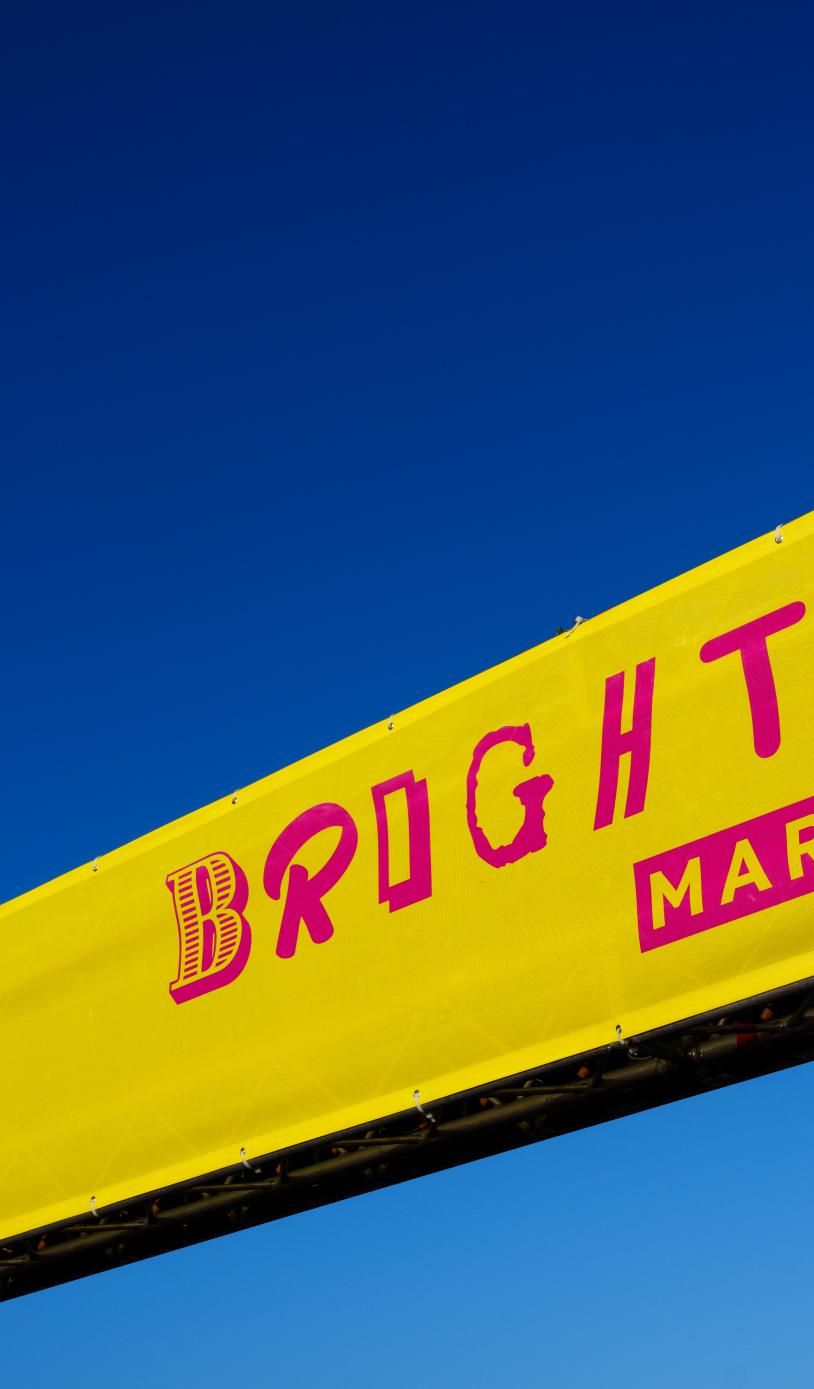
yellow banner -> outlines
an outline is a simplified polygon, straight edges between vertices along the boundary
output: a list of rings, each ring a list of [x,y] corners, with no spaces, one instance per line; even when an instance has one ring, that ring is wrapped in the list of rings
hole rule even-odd
[[[806,517],[409,710],[3,906],[2,933],[0,1239],[410,1108],[417,1089],[422,1104],[814,975],[814,743],[811,727],[814,517]]]

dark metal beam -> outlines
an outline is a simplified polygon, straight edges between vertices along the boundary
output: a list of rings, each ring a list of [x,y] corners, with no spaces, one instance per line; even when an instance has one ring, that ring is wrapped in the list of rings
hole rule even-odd
[[[459,1095],[431,1102],[431,1118],[411,1109],[366,1126],[253,1160],[251,1171],[240,1165],[158,1192],[148,1193],[118,1206],[0,1243],[0,1302],[58,1284],[466,1162],[770,1072],[814,1058],[814,990],[808,981],[654,1033],[632,1038]]]

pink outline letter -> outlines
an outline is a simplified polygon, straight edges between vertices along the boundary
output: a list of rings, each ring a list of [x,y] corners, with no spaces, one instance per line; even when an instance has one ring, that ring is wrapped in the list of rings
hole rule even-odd
[[[505,726],[484,736],[475,747],[467,776],[467,823],[477,855],[493,867],[505,866],[543,848],[547,841],[544,825],[543,803],[548,792],[554,784],[550,775],[539,775],[515,786],[512,793],[525,808],[524,821],[514,839],[506,846],[492,846],[478,823],[476,800],[478,774],[485,756],[490,749],[504,742],[512,742],[523,748],[523,762],[526,767],[534,760],[535,753],[530,727],[527,723],[520,726]]]
[[[282,831],[270,850],[265,865],[263,882],[266,893],[276,901],[280,898],[283,878],[287,868],[291,865],[286,896],[275,954],[282,958],[290,958],[295,954],[300,920],[304,923],[314,943],[323,943],[333,935],[333,924],[321,899],[338,881],[352,860],[358,843],[358,832],[353,818],[344,808],[334,803],[323,803],[303,812]],[[291,862],[308,840],[326,828],[337,828],[341,831],[339,841],[325,864],[311,878],[305,866]]]
[[[644,809],[650,768],[653,696],[655,673],[655,657],[636,665],[631,729],[625,732],[621,729],[625,675],[623,671],[606,678],[601,747],[600,774],[594,825],[595,830],[611,824],[614,818],[621,756],[629,753],[631,758],[624,819],[639,813]]]
[[[762,758],[772,757],[778,750],[781,742],[780,722],[776,688],[767,646],[767,638],[799,622],[806,613],[804,602],[796,601],[742,625],[706,642],[701,648],[700,658],[705,664],[740,650],[752,722],[755,753]]]
[[[218,851],[173,872],[166,878],[166,885],[172,894],[179,936],[179,961],[177,978],[168,988],[176,1005],[231,983],[243,970],[251,949],[251,929],[243,914],[248,898],[248,884],[242,869],[228,854]]]
[[[430,897],[432,893],[429,804],[426,780],[416,781],[413,770],[409,771],[371,787],[377,826],[379,903],[388,903],[390,913]],[[390,880],[389,828],[386,806],[386,796],[404,789],[408,813],[409,875],[405,881],[393,884]]]

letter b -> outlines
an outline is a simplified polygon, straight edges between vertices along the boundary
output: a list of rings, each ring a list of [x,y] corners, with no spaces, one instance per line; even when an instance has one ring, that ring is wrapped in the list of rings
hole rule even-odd
[[[232,982],[243,970],[251,949],[251,929],[243,914],[248,898],[248,888],[245,875],[239,865],[226,853],[218,851],[170,873],[165,883],[173,897],[179,940],[179,961],[177,978],[168,987],[173,1000],[179,1004]]]

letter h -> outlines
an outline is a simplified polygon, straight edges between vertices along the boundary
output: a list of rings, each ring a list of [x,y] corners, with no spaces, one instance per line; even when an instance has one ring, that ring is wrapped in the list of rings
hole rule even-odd
[[[594,825],[595,830],[611,824],[614,818],[618,786],[620,759],[624,753],[630,756],[629,778],[624,813],[625,818],[638,814],[644,809],[650,766],[655,657],[636,665],[632,720],[630,730],[622,731],[622,719],[625,673],[619,672],[606,679],[602,732],[600,774]]]

